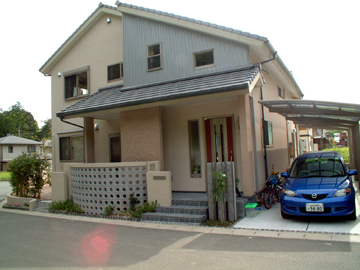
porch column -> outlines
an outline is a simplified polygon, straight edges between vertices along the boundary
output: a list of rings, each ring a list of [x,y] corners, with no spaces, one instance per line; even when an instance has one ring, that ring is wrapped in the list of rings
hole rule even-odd
[[[244,196],[252,196],[256,190],[255,185],[256,178],[255,177],[254,151],[254,146],[252,130],[252,116],[250,100],[250,96],[248,94],[238,96],[239,106],[240,128],[240,156],[239,163],[240,161],[239,179],[242,181],[243,185]]]
[[[144,161],[160,161],[160,170],[164,170],[163,149],[162,124],[162,116],[160,107],[156,107],[152,108],[146,108],[137,110],[121,112],[121,154],[123,162]]]
[[[84,120],[84,162],[87,163],[95,163],[95,159],[94,140],[94,119],[90,117],[85,117]]]

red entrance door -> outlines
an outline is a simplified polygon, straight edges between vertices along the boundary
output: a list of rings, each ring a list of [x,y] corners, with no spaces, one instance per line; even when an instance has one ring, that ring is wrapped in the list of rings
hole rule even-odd
[[[221,118],[214,118],[205,120],[206,137],[207,159],[207,163],[216,162],[223,162],[234,161],[233,131],[233,124],[232,117],[225,117]]]

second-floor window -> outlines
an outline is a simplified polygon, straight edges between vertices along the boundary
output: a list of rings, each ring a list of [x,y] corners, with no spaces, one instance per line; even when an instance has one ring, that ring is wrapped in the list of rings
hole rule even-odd
[[[123,78],[123,63],[119,63],[117,64],[111,65],[107,67],[108,75],[108,82],[115,80],[117,80]]]
[[[147,67],[148,71],[159,69],[162,67],[161,64],[161,44],[159,43],[157,44],[149,45],[147,48]]]
[[[278,95],[280,98],[285,99],[285,90],[280,88],[279,86],[278,89]]]
[[[90,94],[89,93],[89,68],[85,68],[78,71],[69,72],[64,74],[65,80],[65,97],[66,99]]]
[[[207,51],[206,51],[194,53],[194,56],[195,68],[209,66],[214,64],[214,57],[213,50],[209,50]]]

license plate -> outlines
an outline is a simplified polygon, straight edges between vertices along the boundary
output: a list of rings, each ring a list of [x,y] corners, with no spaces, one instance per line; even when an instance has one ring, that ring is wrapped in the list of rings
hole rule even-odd
[[[324,207],[322,203],[318,203],[314,204],[307,203],[306,206],[306,211],[309,212],[324,212]]]

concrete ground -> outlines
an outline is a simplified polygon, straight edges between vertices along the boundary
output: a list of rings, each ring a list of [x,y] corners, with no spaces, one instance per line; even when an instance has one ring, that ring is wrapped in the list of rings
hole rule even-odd
[[[45,216],[50,218],[54,218],[78,220],[92,222],[116,224],[120,225],[151,228],[172,230],[191,231],[236,235],[255,236],[282,238],[307,239],[337,241],[347,241],[360,242],[360,195],[359,190],[356,192],[358,220],[354,221],[328,219],[324,220],[314,219],[287,219],[289,220],[282,219],[280,212],[280,204],[276,203],[270,210],[263,209],[256,217],[250,218],[245,218],[239,221],[231,228],[220,228],[173,224],[168,224],[111,220],[87,217],[62,215],[54,214],[6,209],[2,208],[6,201],[0,202],[0,211],[6,211],[31,215]],[[51,200],[51,187],[47,185],[43,189],[41,196],[41,200]]]

